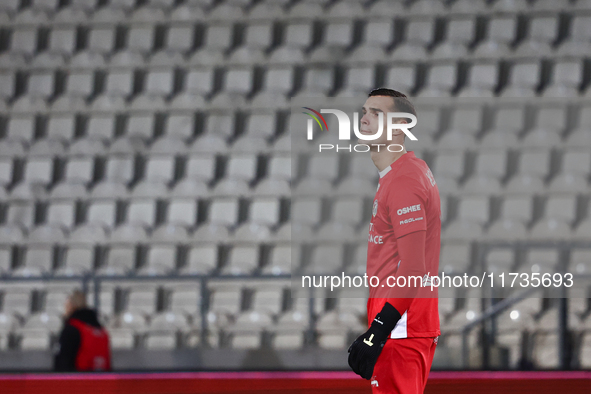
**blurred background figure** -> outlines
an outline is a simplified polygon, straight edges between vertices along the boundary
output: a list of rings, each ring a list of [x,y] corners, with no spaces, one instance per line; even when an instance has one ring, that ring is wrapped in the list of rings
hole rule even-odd
[[[70,371],[109,371],[111,367],[111,358],[108,333],[101,325],[98,320],[97,313],[93,310],[88,308],[86,302],[86,296],[81,290],[75,290],[68,298],[65,303],[64,326],[59,338],[58,350],[54,360],[54,370],[59,372]]]

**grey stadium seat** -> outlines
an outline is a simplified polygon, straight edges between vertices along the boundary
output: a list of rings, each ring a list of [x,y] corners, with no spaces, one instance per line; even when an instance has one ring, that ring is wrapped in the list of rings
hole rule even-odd
[[[460,198],[458,210],[458,215],[455,221],[445,228],[442,238],[447,239],[477,239],[484,234],[484,225],[488,224],[489,218],[490,202],[488,196],[468,196]]]
[[[498,16],[493,16],[488,20],[487,27],[487,34],[485,39],[474,49],[474,56],[478,57],[495,58],[499,56],[507,55],[510,51],[510,44],[515,40],[517,32],[517,19],[515,16],[507,15],[500,15]]]
[[[467,56],[468,46],[474,40],[476,23],[474,18],[468,17],[452,17],[447,22],[446,40],[435,48],[432,55],[434,59],[455,58]]]
[[[269,22],[258,22],[247,25],[245,33],[244,44],[231,53],[228,60],[230,63],[243,64],[249,64],[260,63],[266,60],[266,50],[271,47],[273,39],[273,25]]]
[[[498,220],[492,223],[488,230],[487,234],[496,239],[525,239],[528,233],[528,227],[533,219],[533,200],[531,196],[525,194],[521,195],[508,195],[503,198],[500,216]]]
[[[445,97],[450,96],[456,84],[457,71],[455,63],[434,63],[429,70],[427,75],[425,84],[417,96],[421,97]]]
[[[353,39],[353,25],[352,21],[344,20],[339,20],[332,22],[328,22],[324,29],[325,33],[323,42],[316,46],[309,56],[309,60],[312,62],[327,62],[336,60],[342,58],[346,49],[352,45]]]
[[[347,60],[351,62],[373,62],[383,60],[386,56],[386,49],[394,42],[394,24],[392,20],[386,19],[375,19],[367,22],[364,27],[364,36],[361,43],[348,55]]]
[[[426,48],[430,45],[433,39],[435,22],[429,18],[418,18],[416,19],[411,19],[406,23],[405,39],[400,45],[396,46],[390,56],[391,59],[407,60],[423,60],[427,58],[427,52]]]
[[[514,63],[511,69],[508,84],[501,92],[501,97],[532,97],[536,95],[536,90],[540,80],[540,65],[537,61],[525,60],[526,61]]]
[[[576,56],[579,54],[589,50],[591,45],[588,40],[591,38],[591,30],[590,25],[591,17],[584,15],[575,15],[570,24],[570,33],[567,39],[558,48],[556,53],[560,56]]]
[[[233,27],[231,24],[217,23],[207,26],[205,34],[205,41],[203,46],[191,56],[190,60],[191,64],[200,65],[214,65],[223,63],[225,59],[225,51],[231,47],[232,41],[232,33]]]
[[[288,23],[285,29],[285,39],[282,45],[271,53],[269,60],[271,64],[288,64],[301,63],[305,60],[304,50],[308,48],[312,43],[313,35],[313,24],[309,21],[296,21]]]
[[[559,61],[555,63],[552,75],[552,81],[550,85],[544,89],[543,96],[546,97],[572,97],[578,95],[582,79],[583,71],[582,63],[579,61],[570,61]]]
[[[519,56],[539,56],[550,55],[553,50],[552,46],[558,35],[559,19],[555,16],[546,15],[548,16],[532,16],[529,20],[529,33],[525,40],[521,41],[519,46],[515,50],[515,54]]]

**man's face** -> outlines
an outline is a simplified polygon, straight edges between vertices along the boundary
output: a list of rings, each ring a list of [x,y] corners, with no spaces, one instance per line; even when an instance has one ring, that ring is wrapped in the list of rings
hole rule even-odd
[[[362,108],[363,115],[360,121],[359,133],[370,135],[376,134],[379,128],[379,115],[381,112],[383,119],[383,131],[381,136],[375,140],[365,140],[359,139],[358,144],[386,144],[403,143],[398,141],[396,137],[403,133],[402,131],[398,130],[393,131],[393,137],[391,141],[388,141],[387,136],[387,112],[395,112],[393,98],[388,96],[370,96],[366,101]],[[398,120],[394,119],[393,122],[402,122],[406,123],[406,120]]]

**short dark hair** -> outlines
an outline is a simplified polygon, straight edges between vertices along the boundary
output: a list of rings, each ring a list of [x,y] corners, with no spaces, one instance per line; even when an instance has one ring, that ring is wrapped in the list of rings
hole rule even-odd
[[[377,96],[387,96],[393,98],[394,105],[393,107],[396,111],[410,113],[416,116],[416,111],[413,105],[405,94],[395,90],[387,88],[378,88],[373,90],[369,93],[368,97]]]

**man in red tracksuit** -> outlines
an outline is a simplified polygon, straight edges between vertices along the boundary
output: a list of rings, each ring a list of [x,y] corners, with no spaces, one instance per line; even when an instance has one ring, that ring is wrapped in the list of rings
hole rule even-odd
[[[404,148],[405,135],[402,130],[395,129],[392,134],[392,140],[388,142],[385,130],[387,112],[416,113],[411,103],[402,93],[388,89],[377,89],[372,91],[363,107],[364,114],[360,122],[360,133],[370,135],[378,130],[380,112],[383,116],[384,134],[378,139],[370,142],[360,139],[358,143],[369,144],[384,144],[379,151],[377,145],[371,148],[371,157],[379,172],[380,178],[374,201],[369,231],[369,240],[367,262],[367,275],[379,277],[380,285],[371,288],[367,305],[369,330],[358,338],[349,349],[349,364],[355,372],[370,381],[374,393],[391,393],[416,394],[424,391],[440,332],[437,293],[431,293],[426,285],[429,277],[438,275],[441,225],[440,197],[433,175],[425,162]],[[423,278],[422,285],[402,287],[390,287],[381,285],[398,278]],[[388,151],[384,145],[398,144]],[[400,118],[396,123],[410,123]]]
[[[59,339],[59,348],[54,360],[54,370],[59,372],[90,371],[111,371],[111,357],[108,334],[98,321],[96,311],[87,308],[85,294],[77,290],[72,293],[65,303],[65,323]]]

